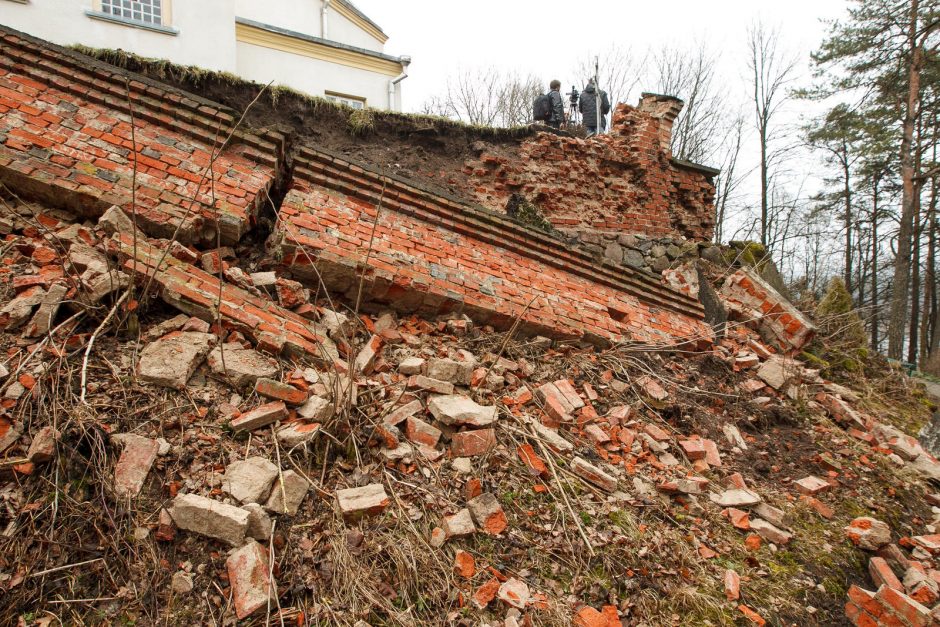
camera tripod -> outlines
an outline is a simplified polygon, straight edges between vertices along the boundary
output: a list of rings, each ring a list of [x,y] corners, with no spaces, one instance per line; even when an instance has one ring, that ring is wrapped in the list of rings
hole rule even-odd
[[[578,104],[580,95],[575,86],[572,86],[571,92],[567,94],[569,98],[569,102],[567,118],[567,124],[570,126],[576,126],[579,122],[579,109]]]

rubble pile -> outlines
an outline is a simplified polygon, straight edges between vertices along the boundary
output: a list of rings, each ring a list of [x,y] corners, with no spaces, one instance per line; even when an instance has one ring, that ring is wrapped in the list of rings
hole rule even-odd
[[[647,609],[629,592],[645,582],[666,587],[693,581],[724,615],[758,624],[821,611],[816,606],[763,597],[764,562],[842,541],[843,551],[870,552],[871,593],[860,577],[846,591],[845,615],[855,624],[933,624],[938,614],[940,496],[927,490],[905,536],[897,538],[872,504],[871,516],[848,516],[843,500],[886,472],[917,485],[940,480],[940,465],[918,442],[869,410],[858,392],[832,382],[790,356],[785,336],[775,336],[782,348],[765,344],[759,318],[728,329],[723,339],[688,361],[617,348],[606,351],[534,337],[507,338],[458,315],[430,319],[379,312],[359,315],[315,294],[257,258],[232,249],[204,251],[128,233],[130,220],[115,207],[99,223],[79,222],[67,213],[19,203],[3,215],[9,240],[2,336],[8,345],[1,444],[9,503],[16,485],[67,467],[77,432],[73,421],[23,420],[47,393],[61,361],[91,338],[82,318],[141,314],[139,334],[106,339],[113,364],[134,389],[190,401],[152,419],[102,415],[92,428],[104,430],[114,457],[106,482],[107,497],[126,506],[152,508],[133,531],[164,555],[173,547],[191,557],[167,571],[166,590],[221,592],[238,620],[274,611],[296,619],[283,602],[298,599],[295,584],[327,586],[322,570],[308,573],[302,560],[341,541],[356,555],[371,549],[370,533],[404,521],[450,580],[451,600],[435,606],[441,621],[457,624],[467,612],[490,625],[565,623],[607,625],[643,622]],[[568,591],[515,547],[522,538],[585,559],[597,552],[620,558],[617,574],[627,582],[603,596],[580,584]],[[88,381],[72,381],[92,399],[115,393],[93,358]],[[762,423],[795,407],[808,416],[803,424]],[[24,585],[15,565],[5,563],[2,584],[10,591]],[[318,549],[309,528],[339,533]],[[800,446],[800,459],[786,459],[786,446]],[[23,514],[8,508],[11,525]]]

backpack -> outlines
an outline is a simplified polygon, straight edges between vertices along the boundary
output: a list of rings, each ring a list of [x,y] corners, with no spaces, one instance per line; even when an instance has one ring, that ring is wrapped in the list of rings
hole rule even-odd
[[[550,94],[543,94],[535,97],[533,104],[533,119],[536,121],[550,121],[552,117],[553,108]]]

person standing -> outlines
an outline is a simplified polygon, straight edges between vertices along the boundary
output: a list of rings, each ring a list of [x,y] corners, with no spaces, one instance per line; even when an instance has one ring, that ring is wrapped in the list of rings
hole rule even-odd
[[[593,77],[581,93],[579,101],[579,110],[582,116],[582,124],[586,128],[588,137],[595,135],[600,131],[606,130],[606,116],[610,109],[610,104],[607,93],[602,90],[597,90]],[[598,97],[600,100],[600,120],[598,120]]]
[[[547,121],[548,125],[559,129],[565,121],[565,108],[564,101],[560,92],[561,82],[557,80],[551,80],[549,96],[551,100],[551,118]]]

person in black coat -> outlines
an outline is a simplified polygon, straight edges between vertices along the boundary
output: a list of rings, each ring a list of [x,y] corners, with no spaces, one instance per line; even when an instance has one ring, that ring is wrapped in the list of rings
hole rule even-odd
[[[610,104],[607,93],[601,89],[599,92],[601,106],[600,110],[601,114],[600,124],[598,124],[597,107],[598,91],[595,86],[594,80],[592,77],[582,92],[579,101],[579,110],[582,116],[582,123],[586,129],[588,138],[598,133],[598,126],[601,131],[606,130],[606,115],[610,110]]]
[[[556,128],[560,128],[565,121],[565,105],[560,90],[561,84],[559,80],[552,80],[550,84],[550,89],[549,96],[551,100],[552,112],[551,118],[547,122],[549,126]]]

